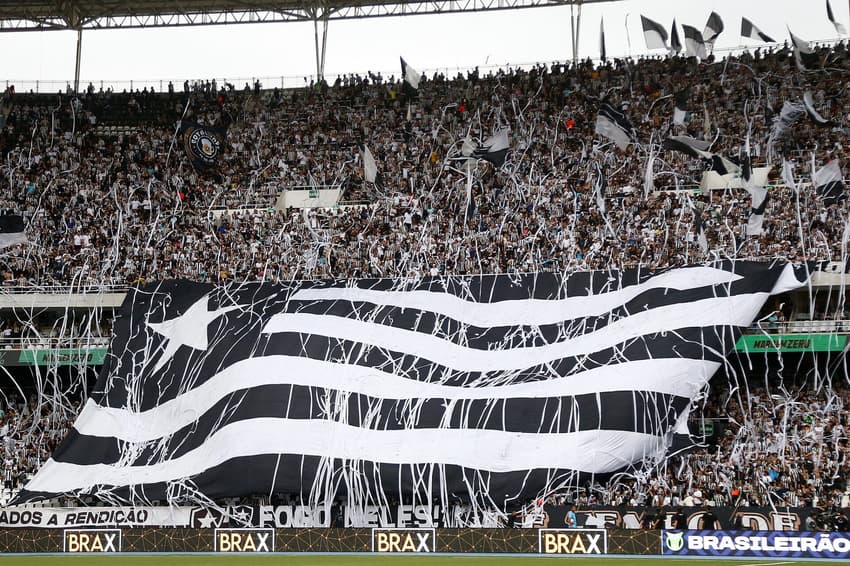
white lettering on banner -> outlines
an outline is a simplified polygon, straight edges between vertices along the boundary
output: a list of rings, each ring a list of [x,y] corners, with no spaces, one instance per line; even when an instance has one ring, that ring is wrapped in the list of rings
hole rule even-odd
[[[19,527],[53,528],[62,527],[132,527],[155,526],[189,526],[190,507],[104,507],[74,508],[44,508],[34,509],[9,507],[0,511],[0,528]]]
[[[763,536],[697,535],[687,535],[687,542],[689,550],[722,551],[730,550],[739,551],[745,551],[808,552],[829,553],[850,551],[850,539],[843,537],[830,537],[827,533],[817,537],[805,536],[775,536],[771,538]]]
[[[63,548],[64,552],[73,553],[116,553],[121,551],[121,530],[111,530],[97,529],[73,530],[69,529],[64,531],[63,544]]]
[[[607,532],[603,530],[571,529],[539,529],[539,547],[538,552],[542,554],[607,554]]]
[[[372,532],[372,551],[382,553],[435,553],[435,529],[381,529],[375,528]]]
[[[331,520],[330,507],[321,506],[317,507],[303,506],[276,506],[260,505],[259,510],[259,526],[280,528],[299,527],[329,527]]]
[[[214,550],[217,552],[274,552],[274,529],[245,528],[243,529],[216,529],[214,535]]]

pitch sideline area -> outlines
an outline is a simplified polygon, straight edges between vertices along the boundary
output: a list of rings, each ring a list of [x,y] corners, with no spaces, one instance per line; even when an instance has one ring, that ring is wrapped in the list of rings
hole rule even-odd
[[[214,555],[152,554],[148,555],[80,555],[76,556],[52,555],[0,556],[0,562],[4,566],[80,565],[161,566],[231,566],[388,566],[510,566],[541,565],[567,561],[569,566],[623,566],[630,563],[647,565],[660,560],[667,566],[676,566],[707,562],[714,566],[769,566],[815,563],[848,563],[844,560],[812,559],[797,559],[787,560],[748,558],[727,559],[709,558],[663,558],[659,556],[631,557],[569,557],[482,555],[472,556],[450,555],[415,556],[394,555],[390,556],[362,555],[348,555],[282,554],[265,556],[247,555]]]

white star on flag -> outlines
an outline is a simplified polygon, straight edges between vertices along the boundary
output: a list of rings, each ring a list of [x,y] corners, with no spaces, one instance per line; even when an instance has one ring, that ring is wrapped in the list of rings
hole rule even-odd
[[[207,329],[209,324],[217,318],[228,312],[242,308],[245,305],[237,305],[226,307],[213,311],[208,311],[208,305],[209,295],[205,295],[197,301],[182,315],[172,319],[157,323],[145,323],[153,330],[166,338],[165,348],[153,371],[155,372],[162,368],[174,355],[181,346],[185,345],[197,350],[207,351],[208,345]]]

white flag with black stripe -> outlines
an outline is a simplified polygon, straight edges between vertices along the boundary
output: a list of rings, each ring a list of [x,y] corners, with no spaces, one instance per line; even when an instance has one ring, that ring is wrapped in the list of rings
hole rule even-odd
[[[682,26],[683,30],[685,51],[688,57],[696,57],[700,59],[704,59],[708,56],[708,51],[701,32],[695,27],[683,24]]]
[[[832,121],[826,119],[815,109],[813,97],[811,91],[804,91],[803,104],[808,115],[813,122],[818,125],[823,127],[832,126]]]
[[[795,61],[799,70],[815,70],[819,65],[819,57],[811,48],[808,41],[802,39],[794,35],[789,28],[789,34],[791,38]]]
[[[846,199],[846,189],[839,161],[836,159],[831,161],[814,173],[813,180],[818,194],[823,200],[825,205],[830,206],[837,203],[842,200]]]
[[[714,43],[724,29],[724,25],[720,15],[713,11],[710,15],[702,34],[704,42],[712,48]]]
[[[371,183],[377,183],[379,177],[377,165],[373,155],[367,146],[363,144],[363,149],[362,153],[364,173],[364,180]]]
[[[748,19],[746,18],[742,18],[741,31],[741,36],[747,38],[770,43],[775,43],[775,40],[766,34],[765,34]]]
[[[641,20],[647,49],[667,49],[668,34],[664,27],[660,24],[642,15],[641,16]]]
[[[455,496],[498,507],[578,484],[584,478],[660,463],[692,404],[771,295],[801,286],[791,266],[727,262],[650,273],[640,270],[333,282],[306,282],[286,284],[244,283],[221,287],[184,281],[168,281],[128,291],[102,373],[67,438],[21,492],[18,502],[66,494],[88,494],[109,503],[161,500],[193,502],[255,494],[294,494],[322,503],[342,498],[348,506],[360,507],[389,499],[432,502]]]

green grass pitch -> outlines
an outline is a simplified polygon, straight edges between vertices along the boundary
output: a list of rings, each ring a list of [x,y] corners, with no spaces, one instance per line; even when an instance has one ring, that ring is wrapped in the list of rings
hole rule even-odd
[[[641,558],[621,558],[605,557],[591,558],[579,557],[503,556],[438,556],[314,555],[280,555],[264,556],[242,555],[174,555],[125,556],[56,556],[0,556],[0,566],[48,566],[52,565],[107,566],[255,566],[466,566],[541,566],[558,563],[568,566],[605,566],[648,565],[660,563],[664,566],[677,566],[707,564],[714,566],[784,565],[811,564],[811,561],[797,561],[786,559],[761,559],[747,558],[732,560],[711,559],[705,560],[651,557]],[[821,562],[842,563],[847,562],[834,560]]]

